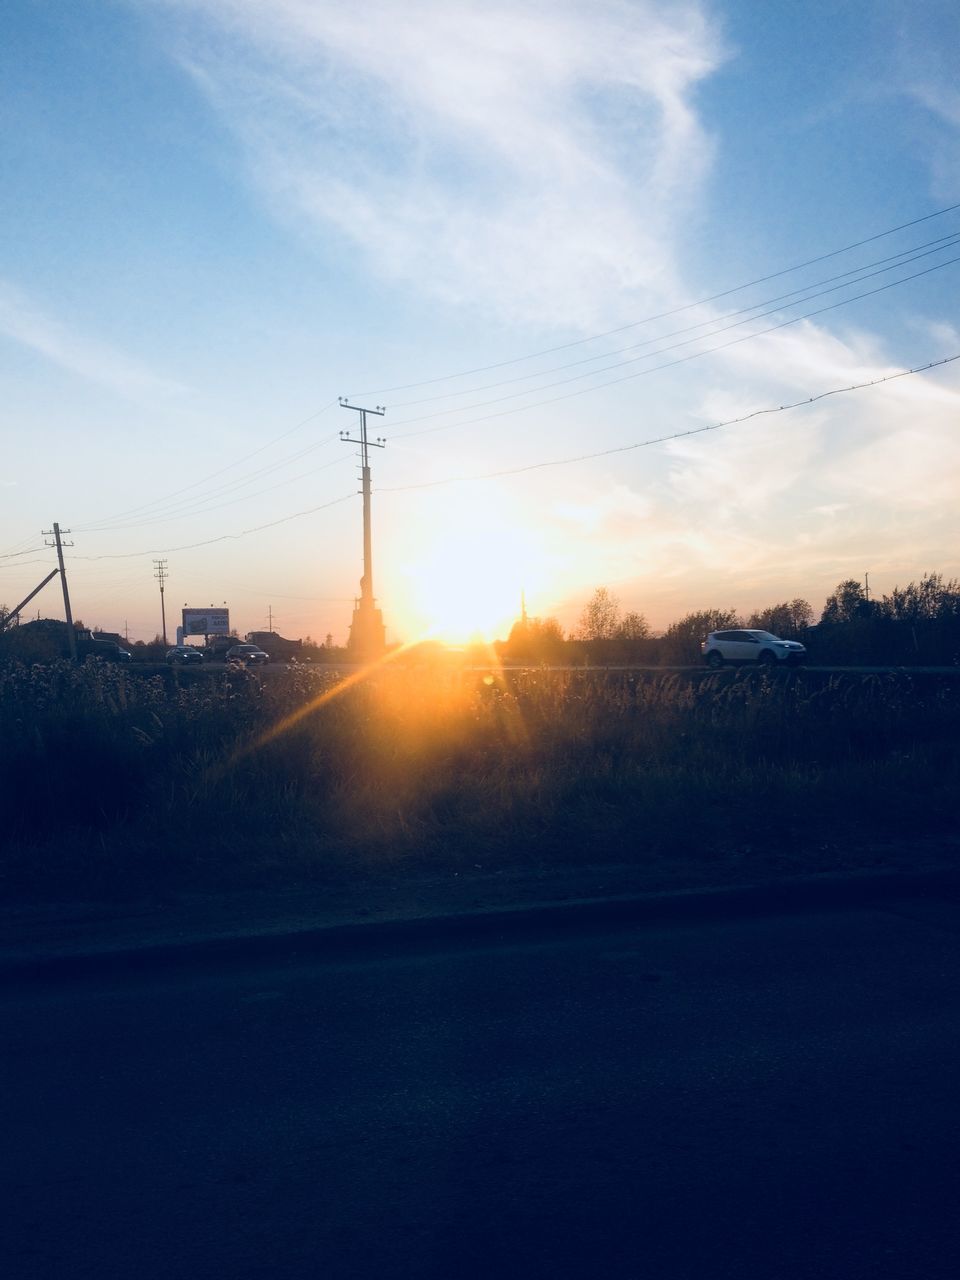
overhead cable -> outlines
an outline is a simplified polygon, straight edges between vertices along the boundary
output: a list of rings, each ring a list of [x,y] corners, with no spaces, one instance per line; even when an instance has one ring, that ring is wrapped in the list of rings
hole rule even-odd
[[[44,546],[39,546],[17,551],[9,552],[0,555],[0,559],[13,559],[22,556],[32,554],[37,551],[43,550]]]
[[[77,528],[75,532],[95,533],[100,532],[115,532],[169,523],[173,520],[179,520],[194,516],[202,516],[214,511],[259,497],[295,481],[303,479],[337,466],[345,465],[351,461],[350,456],[341,456],[318,467],[259,490],[212,505],[204,505],[195,509],[169,513],[162,516],[127,524],[118,524]]]
[[[194,543],[166,548],[158,548],[152,547],[144,551],[95,555],[71,555],[70,560],[98,561],[108,559],[125,559],[190,550],[228,540],[238,540],[248,535],[266,530],[299,518],[319,512],[353,499],[357,494],[351,493],[318,506],[291,514],[263,524],[236,533],[226,534]]]
[[[769,327],[655,366],[597,384],[526,405],[519,406],[460,422],[444,424],[409,432],[393,433],[391,439],[402,439],[472,425],[566,400],[683,364],[702,357],[777,331],[905,283],[960,261],[958,257],[903,278],[789,319]],[[537,389],[544,390],[582,380],[585,375],[578,375]],[[471,407],[478,408],[516,398],[515,395],[496,398]],[[632,359],[594,372],[595,375],[638,362]],[[412,422],[429,420],[442,414],[433,414],[417,419],[406,420]],[[647,356],[655,356],[662,352],[654,351]]]
[[[795,300],[787,305],[795,306],[843,288],[852,287],[864,280],[953,247],[960,242],[960,231],[947,235],[836,275],[813,282],[783,294],[767,298],[750,305],[657,335],[620,349],[603,351],[596,354],[536,371],[454,392],[447,392],[414,400],[393,403],[388,408],[395,410],[473,394],[534,379],[628,353],[661,341],[739,317],[748,317],[737,322],[741,325],[770,314],[789,299]],[[700,336],[706,338],[738,325],[730,325]],[[450,407],[446,412],[468,411],[471,406]],[[834,286],[817,292],[824,285]],[[770,311],[760,311],[764,307],[771,307]],[[674,349],[673,345],[662,350]],[[750,311],[759,313],[749,316]]]
[[[379,492],[399,492],[444,486],[450,484],[500,478],[551,467],[563,466],[636,450],[741,424],[759,416],[775,414],[810,405],[826,398],[874,387],[949,364],[960,360],[960,352],[951,356],[874,379],[851,385],[832,389],[785,404],[757,409],[737,417],[699,427],[671,433],[637,442],[565,458],[540,461],[520,467],[473,475],[458,476],[400,486],[382,487]]]
[[[16,564],[7,564],[0,567],[5,570],[18,570],[30,566],[39,564],[49,566],[51,561],[47,560],[36,559],[34,560],[21,561]]]
[[[358,398],[364,396],[379,396],[491,371],[563,351],[624,332],[642,325],[673,316],[780,277],[841,255],[906,229],[943,216],[960,209],[959,202],[794,265],[768,274],[673,309],[649,316],[597,334],[510,359],[445,375],[399,385],[353,393]]]
[[[301,420],[280,434],[262,445],[188,485],[149,502],[127,509],[105,518],[109,520],[118,519],[147,510],[168,501],[192,490],[223,474],[227,471],[260,454],[305,425],[327,413],[338,402],[334,401],[329,402],[316,412]]]

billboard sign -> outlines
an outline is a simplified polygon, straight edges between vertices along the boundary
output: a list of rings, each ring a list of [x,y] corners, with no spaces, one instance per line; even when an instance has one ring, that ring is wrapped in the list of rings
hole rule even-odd
[[[195,636],[230,635],[229,620],[229,610],[225,608],[183,608],[182,613],[182,624],[184,636]]]

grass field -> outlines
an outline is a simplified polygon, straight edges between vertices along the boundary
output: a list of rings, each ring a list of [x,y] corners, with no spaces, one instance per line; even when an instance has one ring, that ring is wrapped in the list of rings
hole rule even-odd
[[[439,868],[634,863],[659,884],[700,879],[705,883],[871,864],[878,848],[955,842],[960,775],[960,678],[932,676],[738,672],[704,675],[382,668],[344,688],[334,673],[294,668],[262,682],[254,673],[229,673],[202,682],[132,675],[119,667],[59,665],[0,669],[0,806],[3,844],[0,891],[7,899],[127,894],[188,887],[217,888],[296,882],[409,866]]]

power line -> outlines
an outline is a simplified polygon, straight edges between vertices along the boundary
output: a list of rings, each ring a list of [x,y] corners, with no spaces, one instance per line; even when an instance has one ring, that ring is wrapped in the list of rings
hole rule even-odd
[[[764,407],[734,418],[625,445],[560,459],[544,460],[520,467],[468,476],[459,476],[401,486],[381,487],[380,492],[399,492],[443,486],[449,484],[506,477],[540,469],[566,465],[631,451],[744,423],[756,417],[784,412],[815,403],[826,398],[874,387],[918,373],[928,371],[960,360],[960,353],[892,374],[863,382],[829,390],[782,405]]]
[[[336,435],[330,435],[266,467],[260,468],[243,478],[220,485],[207,493],[180,500],[169,507],[163,516],[151,513],[151,509],[163,504],[163,499],[153,501],[131,510],[130,514],[136,515],[139,511],[149,518],[136,523],[119,523],[124,517],[120,515],[105,518],[100,524],[80,527],[85,532],[98,532],[113,529],[123,529],[140,527],[144,524],[161,523],[170,518],[202,513],[218,508],[206,506],[209,500],[238,490],[303,458],[337,439]],[[293,482],[304,473],[299,473],[273,487]],[[268,489],[236,499],[242,501],[270,490]]]
[[[705,305],[744,290],[841,255],[878,240],[960,209],[960,202],[880,232],[829,252],[673,309],[646,317],[600,333],[500,362],[414,382],[355,393],[356,397],[385,395],[393,392],[408,390],[506,367],[566,350],[621,333],[648,323],[668,318],[699,306]]]
[[[26,547],[28,543],[35,542],[35,534],[31,534],[23,539],[7,547],[3,555],[0,555],[0,558],[4,558],[5,555],[20,553],[22,548]]]
[[[737,324],[748,323],[772,312],[761,312],[760,308],[795,299],[791,306],[798,305],[842,288],[852,287],[862,281],[938,252],[942,252],[960,242],[960,231],[947,235],[853,269],[806,285],[777,296],[764,299],[751,305],[658,335],[616,350],[609,350],[534,372],[469,388],[394,404],[391,408],[413,407],[459,396],[464,396],[546,376],[553,373],[621,355],[655,343],[742,316],[748,317]],[[705,339],[738,326],[731,325],[701,336]],[[447,412],[468,411],[470,406],[450,408]],[[809,292],[823,285],[834,286],[819,292]],[[843,280],[847,283],[837,285],[833,282]],[[662,350],[676,349],[673,345]],[[751,317],[749,312],[760,312]],[[878,270],[870,271],[875,266]]]
[[[339,597],[321,597],[309,595],[300,595],[271,591],[270,592],[271,597],[289,600],[303,601],[315,603],[351,603],[355,600],[355,596]],[[218,582],[236,592],[261,597],[267,593],[263,588],[244,586],[239,586],[222,579],[218,576]]]
[[[82,527],[85,532],[99,532],[112,529],[124,529],[140,527],[145,524],[160,523],[170,518],[190,515],[218,508],[207,506],[210,500],[232,493],[253,483],[262,476],[268,475],[300,459],[307,454],[331,442],[335,437],[331,436],[313,444],[266,467],[260,468],[246,476],[217,486],[208,492],[181,499],[166,508],[162,517],[150,509],[164,505],[164,500],[155,500],[131,511],[132,515],[143,514],[146,518],[135,523],[120,523],[125,518],[120,515],[104,518],[100,524]],[[299,477],[295,476],[281,483],[289,483]],[[242,496],[239,501],[247,500]]]
[[[97,532],[117,532],[123,530],[141,528],[199,515],[206,515],[213,511],[221,510],[225,507],[248,501],[298,480],[303,479],[336,466],[342,466],[349,462],[350,458],[340,457],[310,471],[300,473],[293,477],[249,494],[209,506],[203,506],[196,509],[176,512],[160,517],[128,524],[120,524],[84,527],[83,531],[88,533]]]
[[[392,438],[403,439],[476,424],[515,413],[527,411],[599,390],[676,366],[777,331],[905,283],[958,262],[959,257],[925,270],[792,318],[754,333],[747,334],[710,348],[630,374],[588,387],[539,401],[460,422],[444,424],[415,431],[398,433]],[[638,360],[630,360],[584,375],[563,379],[535,390],[540,391],[582,380],[586,376],[592,376],[634,364]],[[516,398],[516,394],[500,397],[469,407],[478,408]],[[439,413],[405,421],[411,422],[426,421],[444,414]],[[665,348],[648,354],[647,358],[676,348]]]
[[[270,522],[234,533],[221,535],[214,538],[170,548],[152,548],[132,553],[117,553],[94,555],[75,556],[70,558],[77,560],[96,561],[110,559],[124,559],[148,556],[155,553],[164,554],[195,549],[228,540],[238,540],[248,535],[281,525],[295,519],[322,511],[344,502],[351,500],[355,497],[355,493],[351,493],[315,507],[294,513]]]
[[[337,401],[331,401],[315,412],[264,444],[200,479],[150,502],[127,509],[105,519],[114,520],[149,509],[198,487],[270,448],[308,423],[320,417],[334,407]]]
[[[640,325],[681,313],[768,281],[815,264],[838,256],[906,229],[945,215],[960,208],[960,202],[953,205],[870,236],[843,247],[807,260],[803,262],[720,292],[697,302],[692,303],[618,327],[602,333],[510,360],[469,370],[458,374],[453,374],[427,380],[423,382],[405,384],[388,390],[401,390],[420,386],[431,385],[476,373],[505,367],[559,351],[566,350],[619,333],[627,331]],[[304,426],[322,416],[332,408],[335,402],[330,401],[315,412],[302,419],[286,430],[262,445],[211,473],[190,484],[161,497],[125,510],[101,519],[97,525],[85,526],[77,526],[78,530],[89,532],[98,531],[107,531],[112,528],[121,529],[143,527],[149,523],[163,523],[165,518],[157,516],[153,519],[135,524],[120,525],[115,523],[126,516],[141,513],[147,513],[166,502],[197,489],[245,462],[273,447],[279,442]],[[214,507],[204,506],[210,498],[217,497],[236,490],[254,482],[259,476],[270,474],[295,461],[314,450],[332,442],[337,437],[331,436],[266,468],[259,469],[243,479],[219,486],[210,493],[175,504],[169,515],[178,518],[182,515],[202,514],[209,510],[215,510],[230,503],[224,503]],[[574,365],[562,365],[553,370],[545,370],[508,381],[517,381],[528,380],[533,377],[547,376],[550,372],[557,371]],[[461,406],[459,410],[449,410],[446,412],[468,412],[497,401],[490,401],[475,405]],[[477,390],[491,389],[504,383],[493,383],[486,387],[446,394],[474,395]],[[587,363],[607,358],[620,352],[606,352],[583,361],[573,363]],[[739,312],[732,312],[733,317],[745,311],[755,310],[766,303],[758,303]],[[594,370],[593,374],[601,374],[619,366],[608,366],[607,368]],[[552,385],[562,385],[557,383],[533,389],[531,393],[548,389]],[[842,274],[853,275],[866,269],[862,267]],[[913,250],[905,250],[894,256],[902,258]],[[483,418],[456,425],[472,425],[474,421],[483,421],[488,419]],[[533,408],[537,405],[519,406],[516,411],[520,411],[524,408]],[[421,421],[426,419],[420,418],[406,420],[410,422]],[[646,345],[659,339],[650,339],[641,345]],[[269,490],[261,490],[257,495],[246,495],[251,498]],[[704,322],[691,328],[702,327],[709,322]],[[803,288],[793,292],[793,294],[804,292]],[[487,417],[503,416],[496,413]],[[682,333],[690,330],[678,330],[677,333]],[[809,284],[806,289],[817,287]],[[600,389],[608,383],[592,389]],[[554,399],[542,403],[554,403]],[[936,244],[938,241],[932,241],[927,244]],[[880,259],[881,263],[891,259]],[[781,297],[790,297],[791,293]],[[722,328],[713,332],[722,332]],[[635,349],[628,347],[624,351]],[[647,353],[653,356],[659,353]],[[943,237],[944,241],[950,237]],[[410,405],[420,402],[414,401]],[[237,501],[247,500],[244,498]],[[526,393],[515,393],[521,395]]]
[[[44,565],[48,565],[50,561],[46,560],[37,559],[35,560],[22,561],[15,565],[6,565],[1,567],[5,569],[20,569],[26,567],[40,564]]]
[[[4,553],[3,555],[0,555],[0,559],[13,559],[22,556],[32,554],[45,548],[41,546],[39,547],[32,547],[25,550]]]
[[[834,396],[869,388],[953,363],[960,359],[959,353],[954,355],[860,383],[832,389],[782,405],[765,407],[728,420],[621,446],[560,459],[544,460],[523,466],[470,476],[459,476],[402,486],[381,487],[380,492],[403,492],[463,482],[500,478],[555,466],[564,466],[601,457],[627,452],[740,424],[756,417],[784,412]],[[357,495],[350,493],[316,507],[295,513],[239,532],[176,547],[115,554],[71,556],[71,560],[93,561],[134,558],[150,555],[154,551],[164,554],[195,549],[228,540],[236,540],[327,509],[353,499]]]

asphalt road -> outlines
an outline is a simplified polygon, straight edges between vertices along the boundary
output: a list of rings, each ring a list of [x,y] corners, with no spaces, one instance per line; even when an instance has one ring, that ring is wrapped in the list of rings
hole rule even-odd
[[[0,1271],[11,1280],[213,1277],[649,1277],[661,1280],[954,1277],[960,1255],[958,1140],[960,906],[902,902],[866,908],[583,933],[546,929],[497,944],[412,939],[391,955],[378,944],[322,959],[293,956],[266,967],[236,965],[20,983],[1,996],[0,1164]]]

